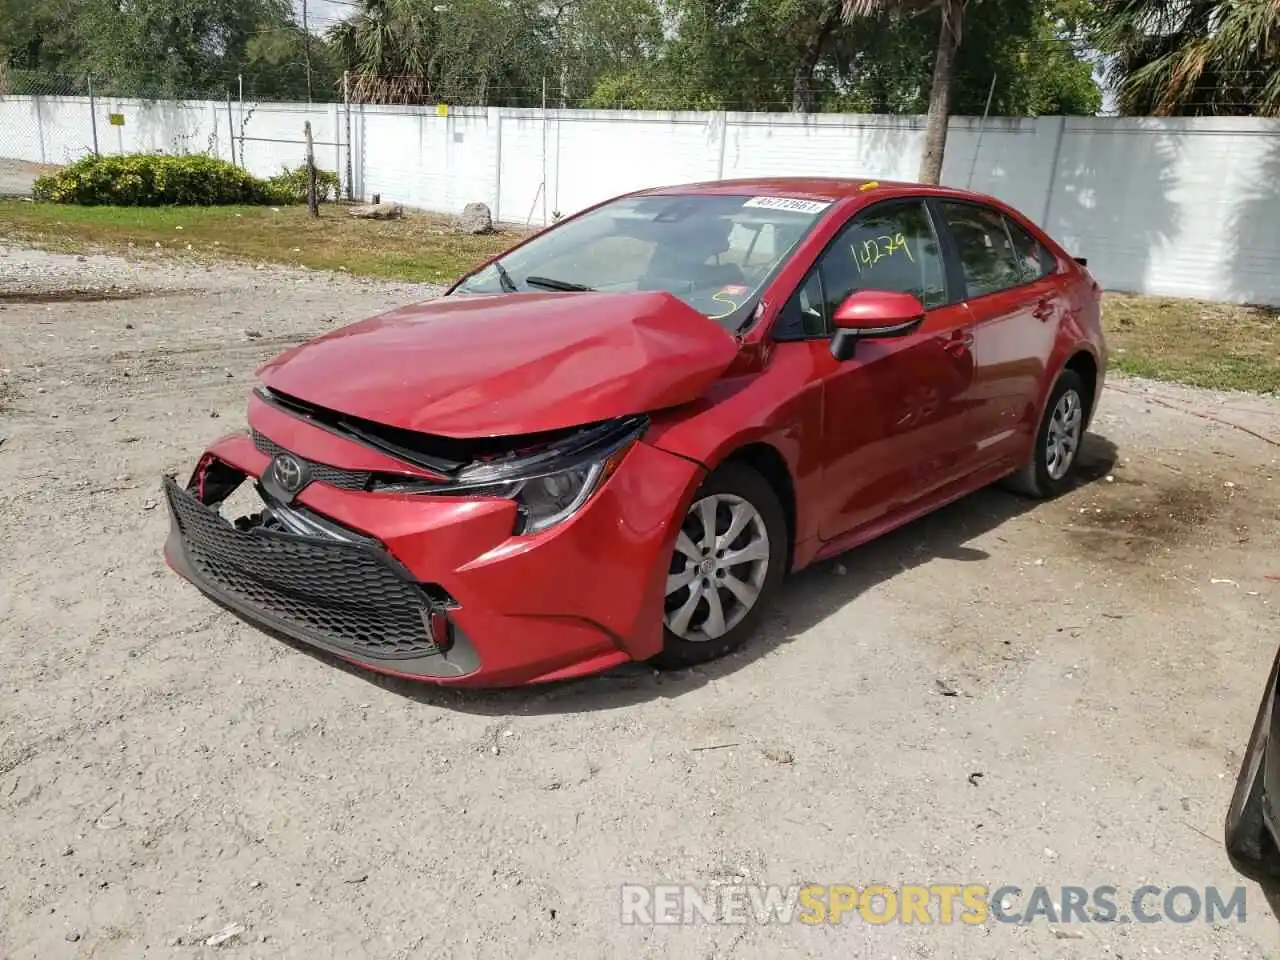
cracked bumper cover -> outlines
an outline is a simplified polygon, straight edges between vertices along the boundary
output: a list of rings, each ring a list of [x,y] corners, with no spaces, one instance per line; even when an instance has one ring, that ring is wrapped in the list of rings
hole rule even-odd
[[[264,630],[300,641],[377,672],[442,683],[477,686],[510,686],[590,674],[629,660],[644,660],[660,651],[662,598],[672,541],[703,472],[697,464],[636,442],[611,478],[573,518],[535,536],[512,536],[516,508],[508,501],[357,492],[315,482],[298,493],[296,503],[368,540],[358,544],[325,543],[286,534],[256,534],[257,543],[233,542],[225,536],[246,537],[171,479],[164,484],[173,524],[164,551],[169,566],[216,602]],[[414,600],[431,612],[422,584],[439,584],[458,602],[447,610],[453,642],[445,651],[430,645],[428,628],[419,631],[424,643],[414,643]],[[275,441],[305,457],[341,464],[347,442],[295,421]],[[255,480],[271,462],[245,434],[220,439],[206,453]],[[216,519],[221,546],[202,547],[192,525]],[[333,616],[362,616],[369,622],[335,631]],[[298,608],[296,604],[327,604],[339,612]]]

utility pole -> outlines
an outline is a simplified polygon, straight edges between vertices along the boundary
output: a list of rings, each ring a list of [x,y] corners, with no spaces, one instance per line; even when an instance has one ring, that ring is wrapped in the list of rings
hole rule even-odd
[[[307,103],[312,104],[312,76],[311,53],[311,37],[309,29],[307,0],[301,0],[303,28],[304,32],[304,54],[307,90]]]

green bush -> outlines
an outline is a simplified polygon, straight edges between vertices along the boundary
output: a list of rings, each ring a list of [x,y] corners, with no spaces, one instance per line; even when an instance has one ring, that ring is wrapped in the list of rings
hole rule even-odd
[[[281,173],[269,179],[266,183],[267,192],[273,202],[283,204],[303,203],[307,199],[307,172],[305,164],[294,168],[284,168]],[[340,186],[338,176],[335,172],[317,169],[317,196],[319,202],[334,201],[338,199]]]
[[[306,202],[307,176],[304,164],[264,181],[225,161],[201,154],[175,156],[160,154],[137,154],[120,156],[88,156],[60,170],[36,179],[33,192],[35,200],[84,205],[142,206],[248,204],[292,204]],[[337,200],[340,188],[336,172],[317,170],[317,189],[320,201]]]
[[[227,162],[205,155],[136,154],[120,156],[86,157],[60,170],[37,179],[33,193],[34,199],[62,203],[129,206],[249,204],[272,202],[264,183],[245,171]]]

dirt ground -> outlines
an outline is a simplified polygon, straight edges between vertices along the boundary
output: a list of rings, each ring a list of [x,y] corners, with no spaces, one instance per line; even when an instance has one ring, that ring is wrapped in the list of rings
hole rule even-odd
[[[1059,958],[1095,957],[1264,958],[1280,951],[1276,917],[1252,884],[1243,923],[932,926],[622,926],[618,886],[624,882],[923,883],[1114,886],[1238,886],[1219,842],[1225,805],[1279,634],[1280,449],[1238,427],[1280,440],[1280,401],[1118,380],[1107,394],[1086,449],[1088,482],[1056,503],[1034,504],[988,490],[791,581],[755,643],[720,665],[657,677],[643,667],[551,688],[471,694],[383,681],[262,635],[209,603],[162,565],[161,473],[186,471],[214,435],[241,427],[253,366],[297,340],[431,291],[278,269],[139,264],[0,248],[0,958],[318,957]],[[245,929],[218,947],[203,942],[232,923]]]

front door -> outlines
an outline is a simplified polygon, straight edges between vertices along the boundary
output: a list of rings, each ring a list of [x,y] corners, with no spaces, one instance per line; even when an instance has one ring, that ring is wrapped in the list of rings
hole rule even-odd
[[[835,361],[825,340],[809,343],[823,383],[823,501],[820,508],[819,533],[827,541],[873,523],[902,506],[918,500],[969,471],[975,451],[963,424],[973,381],[972,333],[969,311],[950,297],[939,239],[923,201],[908,199],[881,203],[859,212],[826,249],[790,307],[813,314],[820,311],[827,330],[834,310],[855,290],[874,289],[913,293],[927,309],[925,321],[916,332],[903,338],[861,341],[850,361]]]

